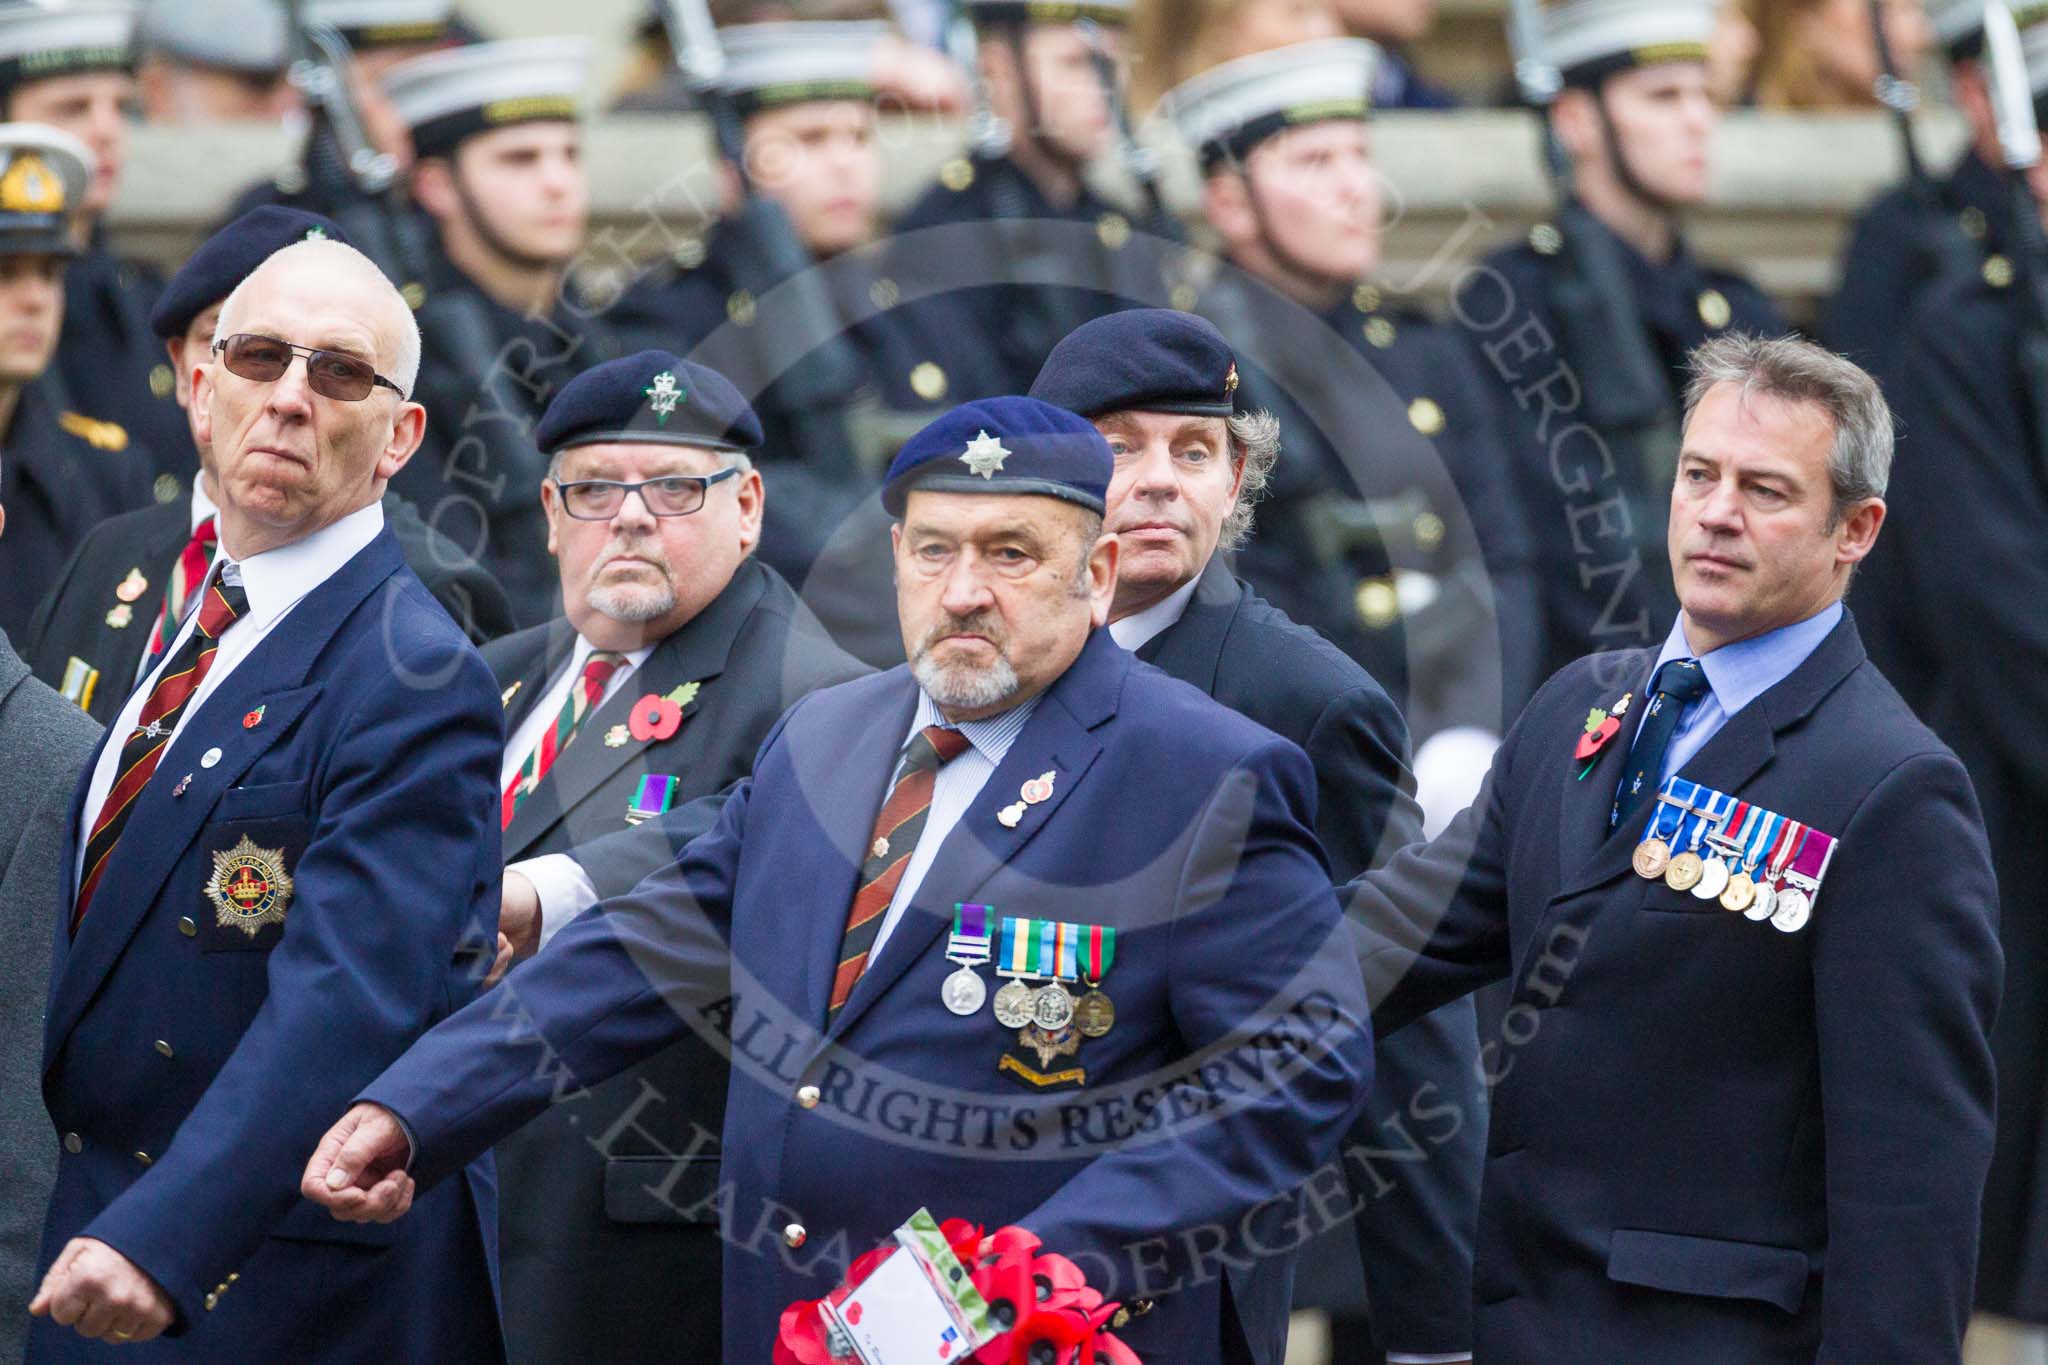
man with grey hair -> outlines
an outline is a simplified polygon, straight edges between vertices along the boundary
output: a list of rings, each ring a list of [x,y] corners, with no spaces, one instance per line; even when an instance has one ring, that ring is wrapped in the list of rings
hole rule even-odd
[[[763,439],[755,413],[724,376],[670,353],[651,350],[596,366],[566,383],[540,419],[535,436],[552,461],[541,494],[565,615],[494,642],[484,652],[501,688],[509,739],[500,772],[506,887],[501,929],[523,957],[598,899],[597,878],[628,885],[672,860],[678,848],[652,826],[586,857],[591,844],[742,780],[781,713],[801,696],[870,671],[838,648],[784,579],[755,557],[767,493],[748,453]],[[511,1355],[524,1363],[716,1359],[720,1352],[721,1249],[716,1216],[682,1216],[720,1184],[719,1149],[707,1144],[672,1201],[620,1194],[657,1181],[660,1153],[692,1150],[696,1132],[717,1132],[730,1068],[721,1052],[694,1033],[591,1091],[577,1106],[549,1111],[498,1144],[504,1323]],[[593,1149],[589,1136],[624,1133],[615,1151]]]
[[[493,1280],[495,1201],[487,1158],[433,1196],[431,1215],[395,1238],[342,1235],[298,1194],[295,1157],[322,1122],[427,1027],[474,994],[496,919],[502,705],[483,661],[409,569],[383,519],[382,493],[421,441],[424,414],[407,396],[418,364],[418,337],[406,302],[368,259],[340,243],[315,239],[273,253],[227,297],[212,350],[192,362],[196,434],[212,448],[219,551],[94,754],[67,810],[40,1081],[62,1149],[44,1228],[29,1361],[99,1360],[106,1344],[169,1336],[157,1358],[187,1360],[492,1360],[502,1353]]]
[[[1478,801],[1437,841],[1404,852],[1349,888],[1377,1022],[1390,1029],[1456,995],[1511,976],[1512,1000],[1481,1061],[1494,1091],[1476,1265],[1478,1359],[1663,1360],[1680,1341],[1687,1357],[1721,1362],[1956,1362],[1970,1306],[1981,1194],[1992,1145],[1993,1080],[1988,1034],[2001,992],[1996,893],[1978,802],[1962,766],[1869,663],[1842,595],[1882,525],[1892,420],[1871,376],[1808,341],[1728,335],[1696,348],[1667,541],[1682,612],[1662,647],[1589,657],[1554,675],[1504,740]]]
[[[1108,631],[1126,649],[1305,749],[1318,782],[1316,833],[1337,880],[1348,880],[1421,836],[1405,723],[1379,682],[1329,640],[1254,594],[1224,560],[1251,532],[1254,505],[1279,455],[1280,425],[1270,413],[1245,410],[1233,349],[1212,323],[1191,313],[1140,308],[1085,323],[1059,342],[1038,376],[1031,394],[1091,419],[1116,456],[1104,527],[1119,544],[1118,576]],[[1474,1004],[1459,999],[1375,1051],[1380,1098],[1350,1136],[1346,1155],[1402,1149],[1404,1124],[1418,1125],[1432,1159],[1379,1171],[1368,1161],[1346,1161],[1351,1197],[1342,1215],[1322,1208],[1314,1229],[1356,1240],[1380,1355],[1394,1359],[1465,1359],[1470,1346],[1468,1292],[1484,1128]],[[1331,1245],[1346,1272],[1315,1275],[1320,1298],[1358,1296],[1348,1247]]]

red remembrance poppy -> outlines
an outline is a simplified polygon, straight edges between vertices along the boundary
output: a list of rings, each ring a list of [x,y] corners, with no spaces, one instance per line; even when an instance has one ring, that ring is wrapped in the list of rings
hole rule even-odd
[[[1591,759],[1618,733],[1622,721],[1609,715],[1595,730],[1590,730],[1582,734],[1577,745],[1576,756],[1579,760]]]
[[[635,702],[629,720],[629,731],[635,739],[644,742],[652,740],[666,740],[674,735],[681,722],[681,709],[676,703],[651,692]]]

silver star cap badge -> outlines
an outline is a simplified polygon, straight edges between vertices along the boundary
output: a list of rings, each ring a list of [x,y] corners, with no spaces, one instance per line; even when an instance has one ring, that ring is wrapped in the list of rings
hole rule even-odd
[[[994,474],[1002,469],[1004,461],[1011,453],[1002,443],[1000,438],[990,436],[985,429],[979,431],[976,437],[967,444],[965,452],[960,458],[966,463],[971,473],[992,481]]]
[[[649,405],[659,423],[663,425],[685,395],[678,386],[676,376],[669,370],[654,376],[651,386],[643,391],[649,400]]]

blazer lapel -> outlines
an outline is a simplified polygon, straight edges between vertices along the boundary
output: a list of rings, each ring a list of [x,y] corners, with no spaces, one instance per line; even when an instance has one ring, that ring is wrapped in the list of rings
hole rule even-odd
[[[626,724],[636,702],[645,695],[665,695],[690,682],[708,683],[725,670],[736,639],[766,582],[750,563],[696,617],[666,637],[598,710],[586,717],[573,742],[563,750],[537,791],[521,805],[505,835],[505,858],[512,862],[628,764],[639,763],[643,772],[651,770],[649,755],[660,745],[664,761],[673,761],[687,745],[681,739],[701,703],[694,697],[681,708],[681,728],[669,741],[637,742],[614,746],[602,739],[612,728]]]
[[[1230,629],[1246,596],[1246,590],[1219,559],[1213,559],[1200,577],[1182,617],[1136,650],[1137,657],[1206,692],[1212,694]]]
[[[156,900],[163,885],[209,817],[216,802],[265,753],[289,733],[300,715],[321,694],[321,683],[307,683],[308,674],[341,623],[403,565],[395,544],[386,531],[304,599],[187,720],[139,796],[123,839],[53,983],[46,1029],[46,1058],[52,1056]],[[63,912],[67,918],[75,897],[76,834],[88,775],[74,799],[67,848]],[[247,726],[243,718],[260,705],[264,710],[260,724]],[[211,768],[202,763],[203,754],[217,747],[222,755]],[[192,781],[182,795],[171,794],[187,774]],[[110,731],[101,744],[115,742]]]
[[[951,927],[953,903],[971,899],[994,874],[1011,861],[1052,821],[1103,749],[1091,731],[1112,716],[1122,674],[1133,661],[1103,630],[1097,630],[1075,665],[1053,686],[938,851],[908,907],[834,1023],[829,1037],[837,1038]],[[1046,800],[1027,807],[1014,827],[1004,825],[998,813],[1020,801],[1023,783],[1051,772],[1054,790]]]
[[[555,618],[540,639],[538,648],[513,671],[501,688],[505,711],[505,729],[508,737],[528,720],[547,690],[548,682],[572,654],[577,637],[565,618]]]
[[[1627,690],[1632,700],[1615,737],[1596,755],[1590,770],[1579,776],[1585,764],[1572,757],[1581,729],[1557,739],[1556,778],[1560,788],[1559,867],[1567,882],[1597,883],[1614,874],[1617,849],[1624,868],[1637,840],[1630,835],[1630,821],[1610,831],[1607,822],[1647,698],[1644,694],[1655,663],[1656,653],[1644,650],[1632,670],[1632,681]],[[1587,704],[1609,709],[1619,700],[1619,692],[1607,692]]]

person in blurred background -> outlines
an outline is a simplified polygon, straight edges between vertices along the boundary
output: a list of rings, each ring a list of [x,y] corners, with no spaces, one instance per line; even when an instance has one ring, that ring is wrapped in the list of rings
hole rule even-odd
[[[1750,103],[1755,66],[1762,40],[1745,0],[1722,0],[1716,10],[1714,24],[1709,36],[1706,59],[1710,92],[1718,106],[1728,108]]]
[[[172,397],[172,377],[148,324],[148,313],[162,284],[152,270],[115,256],[101,224],[127,164],[136,97],[134,62],[135,5],[129,0],[81,0],[61,6],[25,4],[0,7],[0,117],[58,127],[91,149],[91,178],[73,219],[74,242],[80,251],[65,272],[63,324],[54,366],[70,405],[125,431],[164,465],[153,470],[155,497],[170,502],[184,493],[183,417]]]
[[[1882,72],[1872,26],[1869,0],[1755,0],[1752,14],[1760,36],[1754,87],[1755,104],[1762,109],[1817,111],[1877,108],[1876,83]],[[1908,79],[1916,75],[1936,36],[1922,0],[1881,0],[1885,35],[1896,69]]]
[[[138,27],[137,91],[143,117],[148,123],[170,125],[260,121],[277,122],[301,104],[287,77],[288,51],[286,15],[277,0],[212,0],[201,6],[185,0],[148,0]]]
[[[53,127],[19,123],[0,125],[0,502],[10,514],[9,532],[0,543],[0,630],[16,641],[26,637],[33,612],[54,583],[76,544],[101,520],[150,502],[151,459],[120,426],[66,409],[66,389],[50,368],[65,315],[66,271],[79,252],[73,218],[89,195],[95,157],[81,141]]]
[[[1201,71],[1231,59],[1285,45],[1343,35],[1348,22],[1330,0],[1136,0],[1131,20],[1131,92],[1134,107],[1149,111],[1166,92]],[[1407,0],[1411,7],[1417,3],[1430,10],[1430,0]]]
[[[1401,53],[1406,46],[1420,42],[1428,35],[1436,19],[1436,0],[1336,0],[1336,14],[1348,34],[1378,43],[1382,53],[1373,76],[1372,103],[1379,109],[1442,109],[1456,106],[1457,100],[1448,90],[1426,81]]]
[[[536,624],[554,615],[557,584],[546,550],[546,522],[530,493],[544,466],[530,439],[531,428],[560,384],[590,364],[616,355],[605,333],[563,295],[567,267],[582,245],[588,221],[589,193],[577,110],[587,67],[587,41],[577,38],[539,38],[465,45],[417,57],[388,70],[383,87],[415,150],[410,196],[434,226],[434,248],[416,311],[424,339],[419,398],[429,409],[428,435],[421,451],[391,485],[505,586],[518,625]]]

